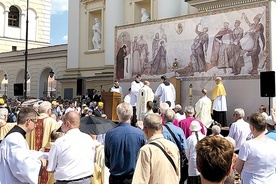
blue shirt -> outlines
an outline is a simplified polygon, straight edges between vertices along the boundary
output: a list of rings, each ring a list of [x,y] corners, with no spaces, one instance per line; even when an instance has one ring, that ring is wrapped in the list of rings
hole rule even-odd
[[[276,141],[276,130],[269,130],[266,134],[267,137],[272,139]]]
[[[174,123],[168,122],[164,124],[167,125],[171,130],[174,134],[176,138],[179,143],[180,146],[181,144],[181,150],[187,150],[187,147],[186,138],[182,129],[174,125],[172,124]],[[174,139],[168,130],[165,126],[163,126],[163,130],[162,133],[165,139],[169,140],[173,142],[177,145],[175,141],[174,140]]]
[[[106,133],[104,150],[105,152],[105,164],[110,170],[110,174],[114,176],[133,175],[136,164],[138,153],[140,149],[146,142],[144,134],[140,129],[133,127],[128,123],[119,123],[118,126],[112,129]]]

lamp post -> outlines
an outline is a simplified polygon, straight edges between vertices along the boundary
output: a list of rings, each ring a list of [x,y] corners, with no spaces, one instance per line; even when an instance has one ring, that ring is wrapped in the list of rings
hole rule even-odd
[[[50,86],[50,96],[52,99],[52,84],[53,80],[52,79],[54,75],[54,72],[51,70],[49,73],[50,79],[51,77]]]
[[[28,24],[29,22],[28,17],[29,1],[30,0],[27,0],[26,15],[26,33],[25,48],[25,53],[24,51],[25,59],[25,68],[24,77],[25,75],[24,80],[24,100],[28,99],[27,98],[27,79],[28,81],[27,76],[28,75],[27,68],[28,52]]]
[[[8,78],[7,74],[4,74],[4,80],[5,78],[4,83],[4,87],[5,89],[4,94],[6,97],[7,91]]]

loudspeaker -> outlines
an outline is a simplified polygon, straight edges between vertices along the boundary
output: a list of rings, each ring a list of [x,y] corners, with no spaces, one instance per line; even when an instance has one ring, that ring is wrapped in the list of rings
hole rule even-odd
[[[14,85],[14,96],[23,96],[23,83],[17,83],[15,84]]]
[[[260,87],[261,97],[275,97],[275,71],[269,71],[265,72],[260,72]]]
[[[81,96],[82,94],[82,93],[83,79],[77,79],[77,96]]]

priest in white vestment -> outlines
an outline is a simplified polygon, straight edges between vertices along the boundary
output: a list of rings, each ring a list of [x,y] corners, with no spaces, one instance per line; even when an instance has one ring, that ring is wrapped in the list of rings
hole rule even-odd
[[[114,81],[114,85],[110,90],[110,92],[113,92],[120,93],[122,98],[123,98],[123,91],[121,86],[120,86],[118,81],[116,80]]]
[[[154,99],[154,94],[151,88],[150,87],[150,83],[149,81],[145,81],[144,84],[144,86],[140,89],[138,93],[137,100],[139,102],[136,107],[137,108],[136,113],[138,122],[140,120],[142,120],[142,118],[147,111],[147,102],[149,101],[153,101]]]
[[[132,105],[133,109],[133,116],[131,124],[132,126],[136,126],[135,125],[137,121],[136,112],[137,98],[139,90],[143,87],[144,84],[141,81],[141,75],[139,74],[137,74],[136,78],[131,84],[131,93],[130,104]]]
[[[212,105],[213,113],[213,119],[219,123],[224,127],[227,126],[226,114],[227,110],[226,95],[226,91],[222,82],[222,78],[220,77],[216,77],[215,81],[216,85],[212,91],[211,98],[212,101],[213,99],[213,107]]]
[[[211,100],[207,97],[207,91],[208,90],[204,89],[202,91],[202,96],[197,102],[195,105],[195,109],[196,113],[195,118],[199,120],[208,128],[209,128],[212,122],[211,114],[212,104]]]
[[[166,76],[162,76],[161,78],[162,82],[158,87],[156,90],[155,95],[156,97],[160,97],[160,104],[162,103],[166,103],[168,100],[171,104],[170,109],[173,109],[175,106],[176,94],[174,86],[172,83],[168,82]]]
[[[32,132],[36,125],[37,121],[36,112],[30,107],[25,107],[21,109],[18,115],[18,125],[14,126],[2,141],[0,145],[0,184],[23,184],[21,183],[37,184],[40,171],[41,171],[42,166],[46,166],[46,161],[44,158],[48,158],[48,154],[38,151],[30,150],[27,142],[25,138],[27,133]]]

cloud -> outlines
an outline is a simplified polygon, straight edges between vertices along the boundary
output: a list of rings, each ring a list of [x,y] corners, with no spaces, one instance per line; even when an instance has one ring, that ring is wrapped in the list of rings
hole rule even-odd
[[[64,35],[66,36],[63,36],[62,40],[63,40],[67,41],[68,39],[68,35]]]
[[[61,14],[65,11],[68,11],[68,1],[70,0],[52,0],[52,6],[51,13],[54,14]]]

